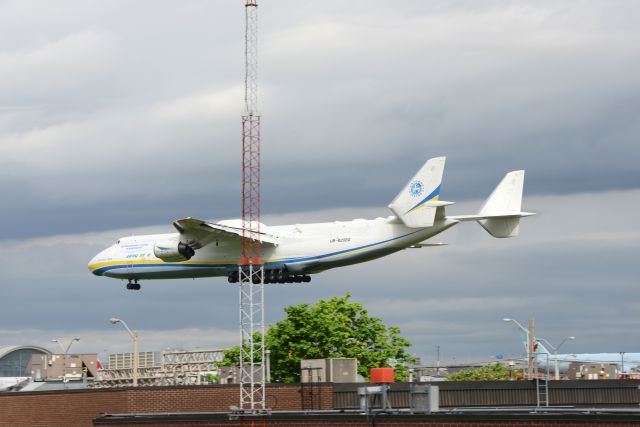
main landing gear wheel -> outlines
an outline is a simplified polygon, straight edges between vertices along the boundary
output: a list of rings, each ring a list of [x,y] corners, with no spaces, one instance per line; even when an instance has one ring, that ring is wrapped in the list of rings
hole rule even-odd
[[[132,282],[132,279],[129,279],[129,281],[126,286],[126,289],[131,290],[139,290],[141,289],[141,285],[139,284],[137,279],[134,279]]]
[[[264,284],[278,283],[282,284],[289,283],[307,283],[311,282],[311,276],[307,275],[291,274],[285,269],[270,269],[265,271]],[[239,275],[238,271],[233,271],[228,274],[228,282],[233,284],[239,282]],[[260,277],[258,273],[254,273],[252,277],[252,282],[256,284],[260,283]]]

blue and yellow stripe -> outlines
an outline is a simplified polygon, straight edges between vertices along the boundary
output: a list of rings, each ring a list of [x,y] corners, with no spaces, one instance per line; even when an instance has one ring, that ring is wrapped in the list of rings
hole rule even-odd
[[[407,211],[405,214],[409,213],[424,206],[424,204],[425,204],[431,201],[438,201],[440,193],[441,187],[439,184],[432,192],[419,202]]]

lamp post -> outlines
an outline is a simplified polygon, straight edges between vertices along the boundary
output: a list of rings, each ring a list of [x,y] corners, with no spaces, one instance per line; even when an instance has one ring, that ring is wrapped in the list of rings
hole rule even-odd
[[[133,368],[132,366],[133,374],[133,386],[136,387],[138,386],[138,366],[139,362],[138,349],[138,331],[132,331],[123,320],[116,318],[111,318],[110,321],[113,325],[118,323],[122,324],[132,338],[133,340]]]
[[[621,356],[621,377],[624,378],[624,356],[625,352],[619,352],[619,353]]]
[[[270,358],[271,354],[270,350],[266,349],[265,352],[265,359],[266,357],[265,364],[265,375],[266,377],[265,382],[270,384],[271,380],[271,363]]]
[[[504,318],[503,321],[507,322],[511,322],[515,323],[526,335],[528,339],[529,334],[529,330],[525,328],[522,324],[520,324],[517,320],[509,318]]]
[[[555,376],[555,380],[559,380],[560,379],[559,374],[559,367],[558,352],[561,346],[568,340],[574,340],[577,338],[574,336],[570,336],[565,338],[556,346],[553,346],[549,341],[543,338],[540,338],[536,340],[538,341],[542,341],[544,342],[553,350],[554,354]]]
[[[63,388],[66,389],[66,384],[67,380],[66,375],[66,361],[70,348],[74,342],[79,342],[81,338],[77,337],[74,337],[74,338],[70,340],[66,346],[66,347],[61,343],[61,339],[51,339],[51,342],[53,342],[57,343],[60,347],[64,354],[63,365]]]
[[[534,360],[533,350],[534,342],[534,322],[532,318],[530,321],[530,325],[529,329],[526,328],[515,319],[508,318],[504,318],[503,321],[508,322],[512,322],[516,324],[524,333],[526,338],[527,346],[527,377],[531,380],[533,376],[534,366],[533,368]]]

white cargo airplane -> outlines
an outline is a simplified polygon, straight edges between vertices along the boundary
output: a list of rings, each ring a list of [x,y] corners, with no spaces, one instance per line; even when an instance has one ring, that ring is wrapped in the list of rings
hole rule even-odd
[[[560,373],[567,373],[573,363],[584,364],[613,364],[617,365],[620,372],[624,374],[640,372],[640,353],[627,352],[609,353],[578,353],[556,354],[550,352],[540,339],[534,337],[534,347],[533,355],[540,370],[547,369],[551,371],[555,368]],[[528,354],[529,343],[528,332],[525,328],[515,321],[514,323],[520,327],[520,332],[525,351],[525,355]],[[526,362],[526,358],[517,360]]]
[[[617,365],[621,373],[640,372],[640,353],[623,352],[619,353],[587,353],[565,354],[552,354],[540,341],[536,341],[536,347],[534,351],[535,357],[540,368],[547,366],[553,367],[557,363],[559,373],[564,373],[568,372],[572,363],[587,364],[610,364]],[[525,352],[528,346],[529,345],[525,344]]]
[[[356,219],[351,221],[287,225],[270,227],[260,224],[261,257],[264,261],[266,283],[310,282],[310,275],[329,269],[373,260],[410,247],[440,246],[440,243],[427,243],[426,240],[463,221],[476,221],[493,236],[501,238],[517,236],[520,218],[534,214],[521,211],[524,171],[512,171],[505,176],[476,215],[446,216],[445,207],[454,203],[439,200],[445,157],[429,159],[389,205],[394,216],[370,220]],[[226,220],[215,223],[189,218],[176,220],[173,224],[179,233],[124,237],[94,257],[87,266],[94,275],[128,280],[127,289],[140,289],[139,280],[148,279],[193,278],[219,276],[227,276],[230,283],[237,282],[241,252],[242,220]]]

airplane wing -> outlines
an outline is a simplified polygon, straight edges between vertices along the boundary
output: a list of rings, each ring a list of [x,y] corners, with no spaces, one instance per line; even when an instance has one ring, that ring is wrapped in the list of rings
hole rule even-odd
[[[184,218],[173,222],[174,227],[179,231],[181,241],[187,244],[194,249],[198,249],[207,245],[215,240],[226,239],[237,239],[239,240],[243,238],[243,232],[242,228],[227,226],[229,225],[216,224],[192,218]],[[278,241],[277,237],[266,233],[260,233],[260,242],[265,245],[278,246]]]

